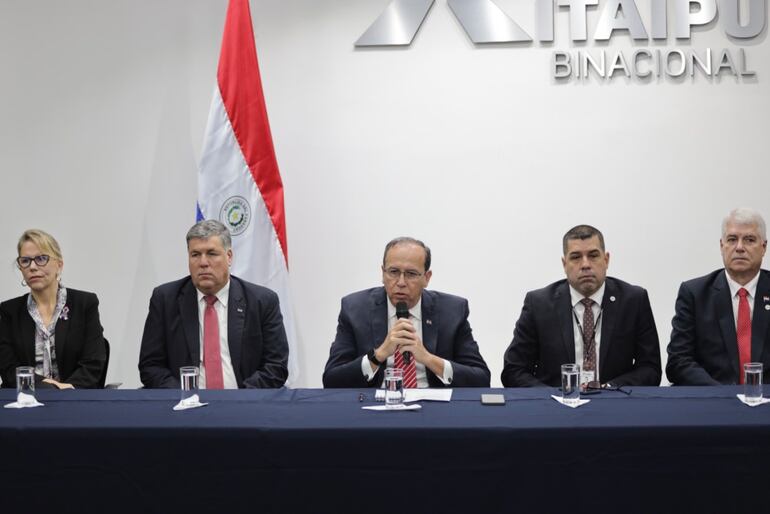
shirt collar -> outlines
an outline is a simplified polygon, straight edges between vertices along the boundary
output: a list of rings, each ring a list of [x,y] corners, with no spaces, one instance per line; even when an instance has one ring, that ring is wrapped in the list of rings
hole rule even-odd
[[[725,274],[727,281],[731,294],[731,298],[735,297],[741,288],[745,288],[748,292],[749,296],[753,299],[755,296],[759,275],[759,271],[744,287],[732,279],[725,269]]]
[[[215,295],[220,303],[227,309],[227,306],[229,295],[230,279]],[[200,303],[206,295],[199,290],[196,289],[198,301]]]
[[[415,306],[409,309],[410,316],[414,318],[419,321],[421,321],[421,297]],[[389,298],[387,303],[388,313],[388,319],[396,317],[396,309],[394,305],[390,302]]]
[[[597,304],[600,306],[602,305],[603,297],[605,289],[606,279],[600,287],[594,294],[589,297]],[[581,301],[584,297],[581,293],[576,290],[571,284],[570,289],[571,300],[573,308],[577,306]]]

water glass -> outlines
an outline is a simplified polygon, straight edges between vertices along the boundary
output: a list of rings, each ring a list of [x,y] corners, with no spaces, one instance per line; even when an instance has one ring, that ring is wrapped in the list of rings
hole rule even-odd
[[[404,396],[403,379],[403,369],[390,367],[385,370],[385,401],[386,407],[393,408],[398,408],[403,405]]]
[[[180,368],[181,396],[181,404],[195,404],[199,403],[198,391],[199,387],[199,368],[195,366],[186,366]]]
[[[746,403],[753,405],[761,403],[763,396],[763,363],[744,363],[744,394]]]
[[[580,398],[580,366],[577,364],[563,364],[561,367],[562,391],[562,395],[563,403],[567,405],[578,405]]]
[[[17,400],[18,404],[27,405],[34,404],[36,403],[35,394],[35,389],[34,368],[29,366],[21,366],[16,368]]]

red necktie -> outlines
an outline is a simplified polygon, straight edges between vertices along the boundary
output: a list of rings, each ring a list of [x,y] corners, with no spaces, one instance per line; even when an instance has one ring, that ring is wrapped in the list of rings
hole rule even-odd
[[[413,354],[411,357],[408,364],[404,363],[403,355],[399,350],[394,355],[394,367],[403,369],[403,379],[405,388],[417,388],[416,370],[415,360]]]
[[[737,338],[739,357],[739,383],[744,384],[744,375],[743,368],[745,363],[751,362],[751,318],[750,309],[747,297],[748,292],[744,287],[738,290],[739,300],[737,323]]]
[[[224,389],[220,347],[219,329],[218,318],[214,305],[217,301],[217,297],[212,295],[207,295],[203,297],[207,305],[206,304],[204,315],[204,363],[207,389]]]

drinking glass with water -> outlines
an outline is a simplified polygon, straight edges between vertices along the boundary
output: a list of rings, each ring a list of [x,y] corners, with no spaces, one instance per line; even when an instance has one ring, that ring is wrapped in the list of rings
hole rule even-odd
[[[194,405],[199,403],[198,388],[199,390],[199,368],[195,366],[186,366],[180,368],[181,396],[181,404],[186,405],[190,404]]]
[[[761,403],[763,396],[763,363],[744,363],[744,395],[746,403],[753,405]]]
[[[35,391],[34,368],[29,366],[21,366],[16,368],[17,401],[20,405],[32,405],[36,404]]]
[[[576,364],[563,364],[561,367],[562,389],[562,395],[563,403],[567,405],[578,405],[580,398],[580,366]]]
[[[403,405],[404,396],[403,379],[403,369],[390,367],[385,370],[385,401],[386,407],[393,408],[397,408]]]

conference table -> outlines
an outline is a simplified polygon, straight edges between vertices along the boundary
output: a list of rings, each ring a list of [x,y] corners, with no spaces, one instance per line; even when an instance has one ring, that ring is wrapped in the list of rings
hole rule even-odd
[[[111,512],[163,513],[180,512],[326,513],[353,512],[571,512],[697,512],[770,512],[765,496],[770,472],[770,404],[748,407],[736,398],[739,386],[714,387],[634,387],[584,396],[592,401],[573,410],[550,398],[556,389],[454,389],[451,402],[422,401],[420,411],[365,411],[361,406],[376,405],[374,390],[308,389],[201,391],[206,407],[174,412],[178,390],[121,390],[37,391],[43,408],[0,409],[0,511]],[[506,405],[492,406],[480,403],[481,393],[503,393]],[[14,390],[0,390],[0,404],[15,401]]]

